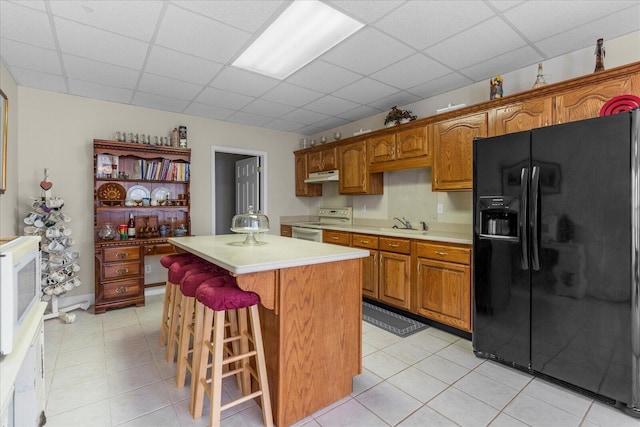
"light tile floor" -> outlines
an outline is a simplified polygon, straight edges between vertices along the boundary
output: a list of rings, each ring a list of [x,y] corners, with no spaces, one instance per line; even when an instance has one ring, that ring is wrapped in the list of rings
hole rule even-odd
[[[472,353],[470,342],[434,328],[430,328],[403,339],[363,322],[363,373],[354,379],[353,394],[297,423],[297,427],[338,426],[370,427],[379,426],[422,427],[427,426],[640,426],[640,421],[591,399],[495,363],[476,358]],[[193,420],[188,411],[188,387],[178,390],[175,385],[175,364],[165,362],[165,349],[158,346],[162,295],[147,296],[146,307],[115,310],[98,316],[77,309],[75,323],[65,324],[56,319],[45,321],[45,358],[47,401],[46,407],[47,427],[107,426],[207,426],[208,404],[201,420]],[[261,426],[261,416],[257,404],[252,403],[223,412],[223,426]],[[234,382],[230,381],[224,385],[224,392],[229,395],[238,394]]]

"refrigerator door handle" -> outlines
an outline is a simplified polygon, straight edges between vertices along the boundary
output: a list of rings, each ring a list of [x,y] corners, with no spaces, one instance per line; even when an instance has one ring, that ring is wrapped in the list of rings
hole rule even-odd
[[[528,250],[527,218],[528,206],[528,199],[527,194],[529,175],[529,168],[522,168],[521,173],[521,191],[520,198],[521,202],[520,213],[520,224],[521,258],[521,263],[523,270],[528,270],[529,266],[528,257],[529,259]]]
[[[539,195],[540,173],[540,169],[538,166],[534,166],[532,171],[531,184],[531,196],[529,217],[531,225],[532,254],[531,261],[531,268],[536,271],[540,270],[539,253],[538,230],[539,224],[538,211]]]

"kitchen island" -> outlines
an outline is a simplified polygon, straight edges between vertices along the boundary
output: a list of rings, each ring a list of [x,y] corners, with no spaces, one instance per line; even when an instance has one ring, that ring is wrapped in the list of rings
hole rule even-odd
[[[290,425],[347,396],[352,392],[352,379],[361,372],[361,356],[362,288],[361,259],[370,256],[366,250],[298,240],[272,235],[258,235],[259,245],[245,246],[239,245],[245,238],[241,235],[219,235],[170,238],[169,242],[177,248],[194,254],[226,269],[236,276],[239,288],[257,293],[261,299],[260,314],[274,420],[275,424],[282,427]]]

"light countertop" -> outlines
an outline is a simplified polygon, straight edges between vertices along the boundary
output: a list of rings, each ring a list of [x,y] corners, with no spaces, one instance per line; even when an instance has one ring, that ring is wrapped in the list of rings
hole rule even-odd
[[[168,242],[178,247],[201,257],[236,274],[243,274],[315,264],[333,262],[368,257],[370,251],[360,249],[288,238],[267,234],[261,234],[255,235],[257,240],[264,244],[249,246],[238,245],[245,240],[245,235],[239,234],[229,234],[225,235],[177,237],[168,238]]]
[[[471,231],[443,230],[431,229],[426,232],[419,230],[414,230],[394,229],[390,227],[382,227],[363,225],[338,225],[325,224],[317,227],[326,230],[333,230],[354,233],[360,233],[384,236],[408,238],[412,239],[430,241],[464,244],[470,245],[473,244],[473,235]],[[284,221],[280,224],[295,226],[296,221]]]

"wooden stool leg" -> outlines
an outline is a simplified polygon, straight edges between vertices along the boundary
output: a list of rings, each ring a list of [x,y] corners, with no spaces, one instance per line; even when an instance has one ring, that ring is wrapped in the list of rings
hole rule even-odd
[[[183,296],[181,300],[181,319],[177,359],[176,378],[176,386],[180,388],[184,387],[186,379],[186,372],[189,365],[189,360],[191,331],[193,330],[193,321],[195,297],[187,297]],[[192,350],[191,365],[191,371],[193,371],[193,365],[194,353]]]
[[[196,303],[196,327],[202,327],[201,333],[195,335],[196,345],[199,350],[197,354],[197,361],[193,360],[196,367],[191,386],[191,405],[192,415],[194,419],[199,419],[202,415],[206,382],[210,351],[209,348],[209,339],[210,333],[205,333],[212,330],[214,321],[214,311],[206,307],[200,303]]]
[[[214,315],[214,332],[212,366],[210,395],[210,427],[219,427],[221,419],[222,375],[225,326],[224,327],[225,311],[216,311]]]
[[[250,336],[248,327],[247,314],[247,308],[237,309],[238,313],[238,327],[239,331],[236,335],[240,336],[239,344],[240,352],[235,354],[247,354],[249,351],[249,341],[248,337]],[[238,387],[241,392],[246,395],[251,393],[251,377],[250,370],[245,367],[251,363],[249,359],[239,360],[237,368],[242,368],[241,376],[238,377]]]
[[[160,340],[159,345],[163,346],[167,344],[167,337],[169,318],[170,313],[169,309],[173,297],[172,293],[176,287],[167,280],[165,287],[165,292],[163,305],[162,322],[160,332]]]
[[[262,339],[260,322],[259,317],[258,305],[254,305],[249,308],[255,349],[257,353],[256,356],[256,362],[258,374],[258,380],[262,393],[260,397],[262,406],[263,419],[264,425],[269,427],[273,426],[273,418],[271,405],[269,384],[267,375],[266,364],[263,341]]]
[[[180,314],[182,294],[180,290],[178,285],[175,285],[176,290],[173,302],[173,309],[171,315],[169,326],[167,342],[167,362],[173,363],[175,359],[176,347],[176,338],[175,340],[180,323]]]

